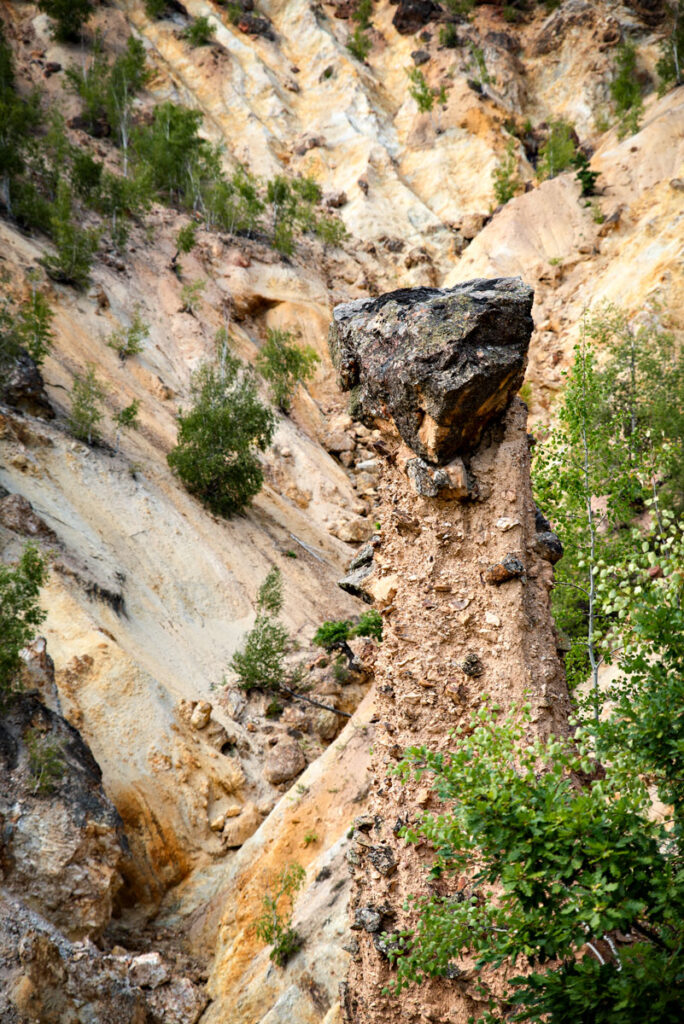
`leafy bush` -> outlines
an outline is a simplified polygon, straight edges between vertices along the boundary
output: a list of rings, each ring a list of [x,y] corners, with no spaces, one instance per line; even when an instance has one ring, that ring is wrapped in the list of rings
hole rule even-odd
[[[347,48],[352,55],[358,60],[363,63],[366,59],[372,48],[372,41],[369,36],[365,33],[360,25],[357,25],[353,32],[349,37],[347,41]]]
[[[25,739],[29,755],[29,770],[35,781],[33,792],[42,795],[48,795],[54,791],[56,783],[65,776],[66,768],[61,744],[50,740],[36,728],[30,728],[25,735]]]
[[[60,179],[57,191],[57,197],[52,209],[50,224],[51,234],[57,250],[56,255],[44,257],[42,262],[50,277],[57,281],[73,285],[82,290],[88,285],[90,271],[99,240],[99,233],[94,229],[79,228],[74,219],[71,188],[64,179]]]
[[[581,186],[581,197],[592,197],[595,193],[595,186],[600,173],[591,170],[588,158],[581,150],[578,150],[573,161],[574,166],[577,170],[575,177]]]
[[[428,86],[422,71],[418,67],[407,69],[407,74],[411,83],[408,90],[410,95],[415,101],[421,113],[430,113],[434,107],[435,97],[432,91]]]
[[[282,607],[282,579],[280,571],[274,567],[267,576],[259,591],[257,599],[257,613],[254,626],[248,633],[242,650],[235,653],[229,665],[238,677],[240,688],[248,691],[258,688],[277,692],[285,679],[284,659],[289,638],[286,630],[276,619]]]
[[[540,161],[538,165],[538,175],[541,180],[552,178],[566,169],[571,165],[575,156],[576,148],[573,136],[574,130],[570,123],[561,119],[549,122],[548,136],[540,151]]]
[[[267,889],[262,899],[262,911],[256,922],[256,935],[262,941],[272,945],[270,959],[279,967],[284,967],[289,959],[302,946],[302,940],[291,926],[294,895],[302,887],[305,877],[305,870],[300,864],[292,863],[281,869],[275,879]]]
[[[328,652],[345,644],[350,637],[353,624],[350,620],[326,620],[317,630],[312,641],[314,645],[323,647]]]
[[[517,158],[515,150],[515,143],[513,139],[509,139],[506,148],[506,155],[500,160],[492,174],[495,196],[498,203],[502,205],[508,202],[519,190],[522,183],[517,172]]]
[[[98,441],[99,437],[98,425],[103,419],[102,404],[106,396],[106,389],[97,379],[94,364],[88,363],[85,373],[75,375],[71,393],[71,411],[68,422],[69,428],[74,436],[90,445]]]
[[[36,631],[47,615],[38,604],[39,591],[47,579],[46,565],[37,548],[29,543],[25,548],[17,565],[13,568],[0,563],[0,666],[0,704],[17,686],[22,663],[20,653],[35,637]]]
[[[288,331],[268,328],[267,333],[267,340],[258,355],[255,364],[258,371],[269,384],[272,399],[283,412],[289,411],[294,394],[298,385],[312,378],[320,358],[311,346],[301,346],[294,343],[292,333]]]
[[[220,178],[220,169],[217,152],[198,134],[202,119],[201,112],[180,106],[167,101],[155,107],[152,125],[137,127],[132,133],[132,146],[139,161],[143,161],[150,170],[154,189],[163,201],[192,209],[200,202],[204,189]]]
[[[139,399],[134,399],[131,403],[123,408],[114,415],[114,421],[117,429],[115,443],[115,452],[118,453],[120,440],[121,431],[129,429],[137,429],[139,425],[138,417],[140,404]]]
[[[54,336],[51,326],[54,314],[44,294],[33,287],[29,298],[23,302],[15,309],[6,297],[0,305],[0,367],[5,367],[17,357],[21,349],[26,350],[38,367],[42,364],[54,341]]]
[[[375,609],[371,609],[366,612],[362,613],[356,626],[352,632],[354,636],[368,637],[372,637],[381,642],[383,634],[383,623],[381,614]]]
[[[206,282],[202,280],[197,280],[183,285],[181,289],[181,312],[185,312],[194,315],[198,307],[203,292],[206,286]]]
[[[30,156],[32,135],[41,122],[41,116],[38,96],[35,92],[28,98],[21,96],[16,88],[12,50],[5,38],[3,25],[0,21],[0,203],[10,215],[21,213],[14,209],[13,199],[16,190],[20,195],[27,188],[23,177]]]
[[[107,345],[117,351],[122,363],[128,358],[138,354],[143,351],[145,340],[149,337],[150,327],[143,321],[139,307],[135,308],[130,326],[126,328],[122,327],[114,331],[107,340]]]
[[[440,27],[439,34],[439,41],[441,45],[447,48],[457,48],[461,45],[457,27],[453,22],[447,22],[445,26]]]
[[[212,24],[206,16],[197,16],[183,32],[183,36],[191,45],[196,47],[208,44],[212,39],[216,31],[216,26]]]
[[[169,465],[180,477],[186,487],[218,515],[229,516],[244,509],[262,487],[263,475],[258,456],[271,442],[275,426],[275,415],[259,401],[255,379],[239,360],[225,352],[221,364],[216,367],[206,364],[194,375],[192,386],[193,407],[186,413],[179,413],[178,444],[168,456]]]
[[[55,38],[64,42],[74,42],[80,39],[83,27],[93,12],[95,4],[90,0],[38,0],[38,8],[47,14],[55,23],[54,30]]]
[[[626,40],[619,45],[616,51],[615,64],[615,76],[610,86],[610,91],[614,102],[615,112],[619,119],[620,125],[619,132],[620,138],[628,133],[633,134],[638,131],[641,117],[643,113],[643,103],[640,85],[637,76],[636,48],[632,40]]]
[[[659,96],[664,95],[669,89],[682,83],[682,69],[684,65],[684,0],[673,0],[670,6],[672,19],[670,33],[661,42],[661,55],[656,65],[656,69],[659,79]]]

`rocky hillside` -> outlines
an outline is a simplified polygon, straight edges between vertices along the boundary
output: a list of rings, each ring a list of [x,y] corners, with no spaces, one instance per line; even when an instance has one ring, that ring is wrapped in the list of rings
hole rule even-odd
[[[355,619],[368,605],[336,586],[351,560],[388,515],[381,434],[349,416],[327,350],[333,306],[400,288],[449,287],[477,277],[520,277],[534,289],[525,397],[533,420],[549,417],[584,309],[605,300],[684,330],[681,240],[684,211],[684,98],[680,87],[658,98],[655,68],[666,23],[665,3],[565,0],[557,5],[534,4],[518,19],[499,3],[480,4],[468,21],[427,0],[373,3],[365,62],[348,51],[356,4],[296,0],[168,3],[152,18],[141,0],[96,4],[81,45],[55,41],[51,19],[34,4],[0,2],[0,11],[22,95],[38,89],[44,109],[62,111],[69,143],[116,171],[122,158],[110,136],[84,129],[82,103],[69,86],[66,69],[89,67],[96,32],[112,60],[131,34],[141,39],[151,75],[133,103],[135,124],[150,124],[156,107],[169,100],[202,113],[202,134],[219,147],[226,174],[241,166],[260,178],[312,176],[322,189],[321,211],[340,219],[348,234],[338,245],[304,232],[290,254],[277,251],[265,234],[211,229],[198,213],[196,246],[178,262],[177,235],[191,215],[155,200],[118,249],[104,237],[84,290],[47,277],[41,261],[54,250],[46,233],[22,229],[2,205],[0,271],[6,296],[19,300],[38,284],[54,311],[55,343],[42,368],[44,391],[27,370],[0,383],[0,554],[13,562],[31,537],[50,559],[42,640],[27,655],[27,680],[49,707],[79,733],[102,774],[101,800],[125,839],[114,857],[112,838],[102,871],[119,879],[103,886],[98,922],[75,935],[63,926],[64,893],[51,898],[63,908],[55,918],[28,899],[2,865],[8,900],[22,902],[17,927],[46,937],[52,958],[73,959],[65,944],[88,940],[87,956],[109,958],[104,967],[132,1000],[129,1019],[278,1024],[341,1021],[339,985],[359,944],[349,928],[348,827],[367,812],[371,737],[379,714],[369,690],[377,647],[356,640],[354,673],[343,677],[310,641],[325,619]],[[219,330],[237,356],[252,363],[271,329],[289,330],[321,356],[315,378],[297,392],[289,415],[279,414],[275,441],[263,456],[265,485],[245,514],[226,520],[215,517],[185,491],[166,463],[197,366],[216,357]],[[282,621],[299,645],[310,696],[353,719],[294,700],[273,718],[269,696],[241,693],[227,665],[253,622],[257,590],[272,566],[280,568],[286,588]],[[253,930],[264,890],[281,866],[295,860],[307,869],[293,919],[305,943],[284,969],[275,968]],[[584,199],[573,168],[540,183],[537,162],[553,121],[567,118],[598,177],[595,196]],[[639,131],[620,138],[610,90],[618,45],[633,38],[645,105]],[[91,363],[106,392],[100,445],[77,441],[68,428],[73,380]],[[150,330],[141,351],[125,361],[106,343],[137,314]],[[491,176],[511,148],[521,188],[499,208]],[[68,1020],[28,999],[37,978],[29,970],[14,1004],[18,1020]],[[140,428],[118,436],[114,416],[138,401]],[[395,562],[411,581],[413,533],[407,525]],[[157,980],[136,983],[135,960],[160,954]],[[214,30],[206,45],[192,46],[185,30],[203,16]],[[407,73],[416,68],[434,102],[421,113]],[[182,989],[156,1006],[138,990],[162,993],[172,985]],[[203,282],[194,301],[187,301],[192,282]]]

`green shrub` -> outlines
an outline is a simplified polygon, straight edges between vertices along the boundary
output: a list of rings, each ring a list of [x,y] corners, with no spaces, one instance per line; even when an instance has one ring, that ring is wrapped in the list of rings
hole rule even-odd
[[[430,113],[434,107],[435,97],[432,91],[428,86],[422,71],[419,68],[415,67],[406,70],[410,82],[409,93],[416,103],[421,113]]]
[[[0,367],[5,367],[17,357],[20,350],[24,349],[39,367],[54,343],[54,335],[51,326],[54,315],[46,297],[33,286],[29,298],[19,305],[18,309],[13,309],[8,299],[4,298],[0,307]]]
[[[194,315],[196,312],[203,292],[206,286],[206,282],[202,280],[197,280],[183,285],[181,289],[181,312],[185,312]]]
[[[299,384],[311,379],[320,360],[314,349],[309,346],[302,346],[295,344],[291,331],[268,328],[267,333],[267,340],[258,355],[255,364],[258,371],[269,384],[272,400],[284,412],[289,411],[294,394]]]
[[[451,14],[463,17],[467,17],[471,12],[475,6],[476,0],[445,0],[444,5]]]
[[[375,609],[371,609],[366,612],[362,613],[357,624],[351,633],[355,636],[367,637],[372,637],[381,642],[383,637],[383,622],[381,614]]]
[[[55,23],[54,30],[55,38],[64,42],[74,42],[80,39],[83,27],[93,12],[94,6],[93,0],[38,0],[38,8],[47,14]]]
[[[342,220],[336,217],[321,217],[316,220],[314,228],[315,233],[325,245],[331,245],[334,247],[339,247],[341,243],[348,235],[346,228]]]
[[[483,49],[470,41],[468,45],[470,54],[470,67],[473,72],[476,81],[481,85],[493,83],[493,79],[487,69]]]
[[[127,328],[121,327],[113,332],[107,341],[107,345],[117,351],[122,362],[132,356],[139,354],[143,350],[145,341],[149,336],[150,328],[142,319],[140,310],[137,306],[134,311],[130,326]]]
[[[155,192],[162,201],[192,209],[202,200],[203,192],[221,177],[218,153],[198,134],[202,119],[201,112],[180,106],[167,101],[155,107],[152,125],[135,127],[131,137],[132,147],[138,160],[144,162],[150,171]]]
[[[339,647],[347,642],[350,637],[353,624],[350,620],[326,620],[317,630],[312,641],[314,645],[320,646],[329,652]]]
[[[139,425],[138,419],[140,403],[139,399],[134,399],[130,404],[123,408],[113,416],[116,427],[115,453],[118,453],[119,449],[121,430],[137,429]]]
[[[261,488],[264,478],[257,452],[266,450],[271,442],[275,427],[275,415],[259,401],[254,377],[239,360],[225,352],[221,364],[216,367],[206,364],[194,375],[192,386],[193,405],[189,412],[179,414],[178,444],[168,456],[169,465],[179,476],[189,491],[194,494],[216,515],[229,516],[244,509]]]
[[[145,12],[149,18],[155,20],[161,18],[165,13],[168,5],[166,0],[145,0],[144,4]]]
[[[183,37],[194,47],[206,45],[211,41],[216,31],[216,26],[212,24],[206,16],[198,16],[192,22],[183,32]]]
[[[54,792],[57,782],[63,778],[66,772],[66,767],[63,755],[62,745],[55,741],[50,741],[38,728],[30,728],[24,736],[29,754],[29,770],[34,779],[33,793],[41,795],[48,795]]]
[[[447,22],[446,25],[442,26],[439,31],[439,41],[442,46],[453,49],[457,48],[461,45],[457,27],[453,22]]]
[[[71,393],[71,411],[68,421],[69,428],[74,436],[90,445],[98,441],[99,437],[98,425],[103,419],[102,404],[106,396],[106,389],[97,379],[94,364],[88,363],[85,373],[75,375]]]
[[[549,122],[548,136],[540,151],[540,161],[537,169],[539,177],[542,180],[554,177],[571,166],[575,156],[576,148],[573,136],[573,126],[568,122],[562,119]]]
[[[5,37],[2,22],[0,22],[0,206],[6,209],[8,214],[20,216],[22,210],[14,207],[13,200],[16,192],[26,194],[27,185],[24,176],[33,148],[33,134],[42,121],[38,93],[33,93],[27,98],[19,94],[16,88],[12,50]],[[26,214],[30,212],[30,205],[26,202]]]
[[[611,95],[614,102],[615,111],[620,123],[619,132],[620,138],[628,133],[633,134],[639,130],[639,125],[643,110],[643,103],[640,85],[637,76],[637,58],[635,44],[630,40],[626,40],[617,48],[615,60],[615,76],[610,86]]]
[[[661,40],[661,55],[656,65],[656,69],[659,79],[659,96],[664,95],[669,89],[682,83],[682,69],[684,65],[684,0],[673,0],[671,6],[671,28],[669,34]]]
[[[256,935],[262,941],[272,945],[270,959],[279,967],[284,967],[289,959],[302,946],[302,941],[292,926],[293,901],[295,893],[302,887],[305,877],[305,871],[301,865],[293,863],[281,869],[275,879],[267,889],[262,899],[262,911],[256,922]]]
[[[0,704],[17,687],[22,663],[20,652],[34,639],[37,629],[47,616],[38,603],[40,589],[46,581],[47,571],[45,562],[34,545],[27,544],[15,568],[0,563],[0,664]]]
[[[42,263],[50,277],[59,282],[71,284],[83,290],[88,284],[90,271],[100,235],[96,230],[79,228],[75,222],[72,207],[72,195],[70,187],[64,179],[60,179],[55,202],[52,209],[50,225],[52,237],[57,251],[55,255],[44,257]]]
[[[247,634],[243,647],[232,656],[230,667],[238,677],[238,686],[244,690],[261,689],[277,692],[285,680],[284,660],[289,638],[287,631],[276,619],[282,608],[282,575],[275,566],[268,574],[258,593],[254,626]]]
[[[364,32],[360,25],[357,26],[347,40],[347,48],[352,55],[358,60],[363,63],[366,59],[372,48],[372,41],[368,35]]]
[[[591,170],[588,158],[581,150],[578,150],[572,164],[578,169],[575,177],[581,186],[581,197],[590,197],[594,195],[596,182],[600,174]]]
[[[502,205],[514,197],[521,187],[522,183],[517,172],[517,159],[514,140],[509,138],[506,148],[506,154],[498,163],[492,175],[495,196],[498,203]]]
[[[358,0],[358,1],[351,16],[353,21],[357,23],[363,31],[371,27],[372,5],[372,0]]]

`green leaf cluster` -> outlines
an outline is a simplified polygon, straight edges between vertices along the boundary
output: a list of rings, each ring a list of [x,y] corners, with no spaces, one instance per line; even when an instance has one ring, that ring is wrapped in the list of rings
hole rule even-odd
[[[609,87],[614,104],[615,112],[619,120],[619,136],[636,133],[639,129],[641,118],[643,114],[643,104],[641,87],[637,74],[637,54],[634,42],[628,39],[622,42],[617,49],[615,60],[615,75]]]
[[[54,33],[56,40],[64,42],[77,42],[81,37],[83,27],[90,17],[94,10],[94,3],[90,0],[38,0],[38,8],[44,12],[55,22]]]
[[[297,863],[292,863],[282,868],[267,888],[262,898],[262,911],[255,924],[256,937],[273,947],[269,958],[279,967],[284,967],[290,958],[302,946],[302,939],[292,927],[292,920],[294,896],[302,886],[305,878],[305,869]]]
[[[146,340],[149,336],[150,326],[143,321],[139,307],[135,307],[130,325],[126,327],[121,327],[112,332],[106,344],[117,352],[122,363],[128,358],[142,352]]]
[[[671,21],[669,34],[664,37],[661,42],[661,55],[656,65],[656,69],[659,79],[659,96],[663,95],[671,88],[682,83],[682,69],[684,65],[684,0],[673,0],[671,7]]]
[[[240,361],[228,353],[224,353],[219,366],[205,364],[195,373],[192,384],[193,407],[187,412],[179,414],[178,443],[168,456],[169,465],[179,476],[190,493],[194,494],[215,514],[228,517],[244,509],[261,488],[264,476],[257,453],[265,450],[271,442],[275,427],[275,415],[259,401],[255,377]]]
[[[71,410],[68,421],[69,428],[74,436],[90,445],[100,441],[99,425],[104,416],[102,406],[107,394],[105,386],[99,381],[96,375],[96,366],[92,363],[88,363],[85,372],[75,375],[71,393]]]
[[[506,146],[506,154],[498,163],[492,174],[495,197],[499,204],[503,205],[513,198],[520,189],[522,185],[517,169],[517,159],[514,139],[509,139]]]
[[[7,368],[19,354],[21,350],[26,350],[37,366],[41,366],[53,344],[54,334],[51,326],[54,315],[45,295],[33,286],[29,298],[17,305],[13,304],[6,295],[0,302],[0,368]]]
[[[556,119],[549,122],[547,139],[540,150],[540,159],[537,170],[539,178],[543,180],[554,177],[571,166],[575,158],[576,148],[574,137],[574,130],[572,124],[562,119]]]
[[[58,742],[52,741],[37,728],[31,728],[24,734],[29,756],[29,770],[34,779],[33,792],[42,795],[48,795],[55,791],[57,782],[63,778],[66,772],[63,747]]]
[[[47,577],[46,565],[37,548],[30,544],[25,547],[18,564],[13,568],[0,563],[0,702],[4,701],[11,692],[17,688],[21,664],[20,652],[34,639],[37,629],[46,617],[38,602],[39,592]]]
[[[350,620],[326,620],[317,630],[312,641],[314,645],[322,647],[328,652],[345,647],[349,639],[357,636],[374,638],[382,642],[382,617],[376,609],[371,609],[360,616],[356,625]]]
[[[183,37],[194,47],[207,45],[212,39],[216,32],[216,26],[210,22],[208,18],[202,15],[193,19],[183,33]]]
[[[288,412],[295,392],[299,384],[312,378],[320,358],[312,347],[299,345],[293,341],[293,336],[290,331],[268,328],[267,333],[267,340],[258,354],[255,363],[257,370],[270,385],[271,398],[281,411]]]
[[[277,620],[283,604],[282,577],[279,569],[275,566],[268,573],[258,592],[256,620],[253,627],[247,634],[243,647],[232,656],[230,667],[238,676],[238,684],[243,690],[261,689],[278,692],[286,677],[284,660],[290,638],[286,630]]]

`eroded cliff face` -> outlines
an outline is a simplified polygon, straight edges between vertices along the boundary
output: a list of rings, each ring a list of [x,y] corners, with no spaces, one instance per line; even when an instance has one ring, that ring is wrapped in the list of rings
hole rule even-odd
[[[89,743],[131,843],[117,910],[120,941],[184,943],[211,967],[212,1019],[338,1021],[336,988],[354,944],[345,926],[347,885],[341,864],[346,826],[368,811],[363,784],[372,742],[377,780],[405,741],[444,741],[444,721],[458,721],[482,691],[519,696],[530,669],[541,729],[562,721],[562,691],[544,610],[552,568],[534,552],[522,410],[514,401],[502,427],[487,427],[466,458],[444,466],[398,449],[398,439],[348,416],[327,355],[326,336],[334,305],[403,288],[450,286],[466,280],[520,276],[536,290],[527,371],[532,419],[548,418],[584,307],[606,298],[682,327],[681,242],[684,104],[679,89],[658,100],[652,87],[663,5],[567,0],[549,17],[539,6],[518,26],[504,21],[500,4],[482,5],[470,24],[458,25],[459,48],[440,47],[441,10],[433,4],[374,3],[373,51],[362,65],[346,50],[351,6],[264,0],[256,13],[271,29],[231,24],[223,5],[196,0],[170,6],[169,17],[152,22],[138,0],[99,6],[92,22],[115,53],[131,29],[142,37],[154,75],[135,112],[149,118],[153,104],[169,98],[202,110],[207,136],[223,145],[226,167],[242,160],[255,174],[313,174],[351,234],[340,249],[305,239],[289,260],[255,240],[198,230],[198,246],[183,261],[184,281],[206,281],[197,316],[181,312],[181,282],[170,267],[182,216],[155,205],[145,230],[134,228],[125,258],[103,252],[85,294],[42,280],[56,315],[56,343],[44,370],[51,420],[38,390],[23,408],[3,406],[0,416],[1,557],[12,561],[30,536],[51,556],[44,634],[55,665],[59,707]],[[246,516],[226,523],[210,516],[179,487],[166,466],[178,409],[188,404],[190,371],[216,351],[215,331],[227,326],[233,351],[253,361],[268,326],[295,330],[324,360],[313,382],[299,393],[265,460],[267,484]],[[228,660],[252,622],[257,588],[272,564],[281,568],[285,582],[285,624],[305,648],[322,619],[352,617],[365,607],[335,585],[378,519],[383,526],[369,581],[377,606],[389,612],[381,672],[400,698],[380,693],[378,711],[365,704],[341,738],[328,714],[289,708],[278,723],[266,717],[268,701],[221,688]],[[582,205],[573,172],[567,172],[495,209],[490,175],[505,148],[502,124],[515,122],[520,172],[531,183],[544,121],[571,117],[601,176],[594,208]],[[25,89],[37,84],[69,119],[79,111],[62,72],[84,53],[52,40],[48,19],[31,4],[0,3]],[[275,969],[250,929],[263,885],[286,857],[307,866],[307,882],[295,906],[295,921],[307,919],[307,943],[284,970]],[[640,74],[648,90],[642,131],[623,140],[596,125],[608,108],[614,48],[627,31],[638,40]],[[75,443],[65,427],[73,376],[90,361],[107,388],[104,449]],[[9,290],[22,295],[49,243],[1,221],[0,267]],[[137,306],[151,333],[143,353],[123,364],[105,342]],[[321,699],[352,712],[367,690],[369,674],[343,686],[319,663],[310,678]],[[363,928],[354,987],[361,1013],[379,1013],[360,970],[380,986],[385,966]],[[405,68],[419,65],[431,87],[448,86],[445,108],[421,115],[408,93]],[[214,45],[194,49],[180,36],[190,17],[202,14],[218,27]],[[113,414],[140,399],[141,430],[123,436],[115,456]],[[388,833],[397,796],[393,785],[373,805],[386,821],[370,843],[399,849]],[[274,784],[265,775],[268,760],[293,743],[301,754],[288,760],[292,776]],[[495,586],[478,577],[510,554],[526,573]],[[117,159],[112,145],[69,128],[70,140],[107,160]],[[363,858],[355,868],[373,904],[392,881],[366,875]],[[394,874],[395,885],[419,884],[418,856],[414,851]],[[398,732],[379,726],[385,756],[362,730],[376,714]],[[469,43],[481,47],[492,82],[478,82]],[[309,805],[296,773],[306,764],[316,779]],[[353,765],[340,765],[333,751],[352,735]],[[315,881],[330,849],[333,892]],[[483,665],[479,678],[457,668],[471,652]],[[320,844],[303,845],[305,828],[317,815]],[[435,439],[423,404],[414,425]],[[422,685],[444,671],[449,684]],[[422,654],[423,622],[431,638]]]
[[[398,833],[426,809],[437,810],[439,800],[422,781],[402,785],[391,770],[407,747],[423,744],[446,754],[458,741],[449,730],[466,723],[485,698],[506,709],[529,701],[534,730],[543,735],[566,730],[569,703],[548,606],[553,569],[538,541],[531,487],[526,408],[513,395],[517,386],[515,373],[505,374],[514,352],[522,365],[530,332],[531,291],[520,281],[477,282],[448,291],[401,293],[398,311],[391,297],[337,310],[330,343],[346,385],[344,351],[357,355],[361,409],[383,424],[388,451],[380,492],[381,544],[375,554],[373,570],[363,586],[383,611],[384,641],[375,666],[377,722],[371,766],[372,784],[367,816],[357,820],[352,847],[347,856],[353,875],[351,909],[358,939],[345,996],[346,1019],[362,1023],[423,1020],[464,1022],[479,1010],[475,974],[466,962],[456,979],[428,983],[397,998],[381,994],[391,977],[384,932],[399,932],[413,923],[403,907],[409,896],[428,892],[429,849],[409,847]],[[417,457],[427,453],[411,425],[424,419],[426,393],[439,408],[433,430],[442,442],[431,458],[454,474],[455,462],[462,461],[467,488],[435,487],[438,470],[426,479],[409,473]],[[377,395],[405,377],[410,366],[413,386],[378,410]],[[467,398],[477,386],[480,406],[492,405],[485,428]],[[368,342],[379,335],[385,339],[385,359]],[[456,878],[440,882],[444,896],[456,891]],[[452,367],[451,374],[435,372],[435,365]],[[416,357],[429,347],[431,358]]]

